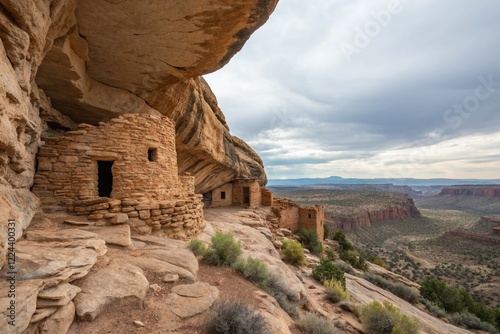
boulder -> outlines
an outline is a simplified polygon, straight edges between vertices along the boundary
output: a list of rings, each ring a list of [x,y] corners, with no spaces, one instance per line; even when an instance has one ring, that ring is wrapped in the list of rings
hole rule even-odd
[[[149,283],[142,270],[138,267],[126,262],[111,260],[109,265],[87,276],[82,280],[81,285],[82,290],[76,297],[74,301],[78,318],[85,321],[92,321],[100,314],[107,305],[123,300],[140,305],[142,301],[145,297],[149,287]]]
[[[75,306],[72,301],[61,308],[45,320],[43,322],[39,327],[40,329],[40,334],[67,333],[75,317]]]
[[[197,283],[186,285],[179,285],[172,288],[172,292],[167,297],[167,304],[171,305],[171,311],[180,318],[185,319],[204,312],[209,309],[218,297],[220,293],[218,289],[206,283],[197,282]]]

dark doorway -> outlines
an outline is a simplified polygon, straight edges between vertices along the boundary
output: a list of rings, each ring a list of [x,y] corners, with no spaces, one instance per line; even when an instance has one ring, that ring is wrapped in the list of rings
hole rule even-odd
[[[98,165],[98,189],[99,197],[111,197],[111,194],[113,186],[113,176],[112,171],[113,161],[97,161]]]
[[[248,187],[243,187],[243,203],[246,204],[250,204],[250,188]]]
[[[226,198],[226,192],[225,191],[221,191],[221,200],[225,200]]]

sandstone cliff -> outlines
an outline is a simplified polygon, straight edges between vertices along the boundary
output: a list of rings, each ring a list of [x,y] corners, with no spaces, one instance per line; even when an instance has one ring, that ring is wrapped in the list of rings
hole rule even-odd
[[[418,209],[414,204],[413,200],[408,197],[407,200],[398,204],[392,204],[384,208],[363,208],[360,213],[350,216],[336,213],[335,210],[329,211],[326,214],[326,218],[330,225],[338,229],[342,229],[345,231],[350,231],[354,229],[369,227],[375,222],[381,222],[400,221],[409,218],[417,218],[421,215]]]
[[[69,0],[0,0],[0,234],[0,249],[5,250],[5,225],[8,218],[17,219],[17,238],[27,226],[39,201],[29,190],[33,183],[36,153],[41,144],[40,137],[42,131],[47,134],[72,129],[80,122],[95,124],[125,113],[162,114],[170,117],[176,125],[179,170],[191,172],[195,176],[197,193],[201,193],[212,189],[238,176],[244,177],[253,176],[265,183],[265,175],[262,163],[251,149],[232,137],[214,96],[206,83],[200,76],[221,68],[238,52],[252,33],[266,21],[278,0],[250,1],[237,0],[232,2],[191,0],[182,2],[158,0],[147,1]],[[0,266],[4,257],[0,250]]]
[[[493,186],[456,186],[446,187],[441,190],[440,195],[464,196],[487,197],[496,198],[500,198],[500,186],[496,186],[492,185]]]

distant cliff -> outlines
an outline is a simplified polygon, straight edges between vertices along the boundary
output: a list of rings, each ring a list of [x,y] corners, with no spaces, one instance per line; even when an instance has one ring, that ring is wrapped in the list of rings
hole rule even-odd
[[[446,187],[441,190],[440,195],[465,196],[485,197],[500,198],[500,186],[496,185],[486,186],[467,186],[456,186]]]
[[[398,204],[391,204],[384,208],[366,208],[362,210],[365,211],[354,215],[346,215],[342,213],[337,213],[334,211],[330,211],[325,214],[327,220],[332,227],[349,231],[359,228],[370,227],[375,222],[383,222],[400,221],[409,218],[417,218],[421,216],[420,212],[411,198],[407,197],[406,200]]]

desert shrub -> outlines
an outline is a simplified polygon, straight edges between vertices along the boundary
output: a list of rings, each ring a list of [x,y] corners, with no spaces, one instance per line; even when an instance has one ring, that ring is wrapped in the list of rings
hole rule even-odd
[[[260,260],[251,257],[245,258],[240,257],[234,264],[233,268],[240,273],[247,279],[252,282],[256,284],[260,287],[264,289],[266,288],[269,282],[270,278],[270,274],[266,263]]]
[[[283,242],[282,250],[284,257],[285,261],[289,262],[294,264],[303,265],[307,263],[305,256],[304,250],[301,244],[295,240],[285,239]]]
[[[323,282],[329,280],[335,280],[341,282],[343,288],[345,289],[345,279],[344,272],[339,269],[333,262],[327,259],[322,259],[319,265],[315,266],[312,271],[312,275],[317,281]]]
[[[339,229],[340,230],[335,231],[332,236],[332,239],[335,240],[339,243],[341,253],[343,251],[355,250],[353,244],[348,241],[346,235],[344,231]]]
[[[271,274],[267,287],[265,289],[268,293],[276,299],[282,309],[292,318],[297,319],[299,315],[298,304],[297,302],[293,301],[293,296],[294,294],[283,280],[279,276],[275,274]]]
[[[462,312],[460,313],[456,313],[450,316],[450,320],[452,324],[459,326],[465,327],[469,329],[474,329],[486,331],[492,334],[497,334],[498,332],[496,328],[491,324],[487,322],[481,320],[480,318],[473,314],[468,312]]]
[[[412,304],[415,304],[419,302],[420,297],[418,291],[418,290],[412,288],[404,284],[405,283],[395,282],[397,283],[392,283],[389,289],[390,292]]]
[[[355,250],[345,250],[340,252],[340,259],[341,259],[350,264],[355,268],[362,270],[366,270],[367,266],[365,261],[362,255]]]
[[[304,334],[340,334],[340,331],[336,329],[332,322],[325,318],[315,313],[311,312],[307,312],[301,315],[298,321],[298,325]]]
[[[328,300],[334,303],[337,303],[343,300],[348,300],[350,299],[350,295],[343,287],[341,282],[334,280],[327,280],[323,282],[323,283],[325,287],[325,290]]]
[[[326,224],[324,226],[324,240],[329,239],[331,235],[331,231],[330,227]]]
[[[398,282],[393,282],[377,275],[370,273],[365,273],[361,277],[385,290],[389,291],[399,297],[407,301],[412,304],[419,302],[419,296],[418,291],[402,283]]]
[[[445,282],[441,280],[435,279],[429,279],[421,283],[420,293],[422,297],[427,299],[445,310],[446,312],[451,313],[459,312],[464,310],[465,306],[462,299],[462,295],[458,289],[450,286]]]
[[[377,255],[372,253],[366,257],[366,260],[372,263],[380,266],[386,269],[389,269],[389,267],[387,263],[381,258]]]
[[[350,274],[355,275],[355,272],[352,266],[342,261],[336,261],[335,260],[334,265],[345,273],[346,273]]]
[[[315,231],[311,229],[300,228],[296,234],[297,234],[301,243],[314,254],[321,254],[323,250],[323,245],[321,241],[320,241],[316,231]]]
[[[361,313],[358,304],[348,300],[341,300],[337,305],[342,309],[348,312],[350,312],[359,317]]]
[[[221,266],[229,266],[233,264],[238,258],[241,254],[241,247],[238,241],[234,239],[233,235],[229,233],[217,232],[211,238],[212,246],[206,251],[204,257],[206,261],[214,265]]]
[[[421,298],[421,302],[425,305],[427,309],[433,316],[441,318],[445,318],[447,315],[447,313],[443,309],[436,305],[432,302],[424,298]]]
[[[380,304],[377,300],[363,307],[361,318],[363,326],[367,334],[418,334],[419,326],[417,318],[411,318],[401,313],[394,305],[387,301],[382,304]]]
[[[246,306],[237,302],[226,301],[214,307],[214,308],[207,324],[207,334],[272,334],[267,325],[263,317]]]
[[[205,243],[200,240],[196,239],[192,239],[189,243],[189,247],[194,254],[198,256],[199,255],[204,256],[207,250],[207,247]]]

